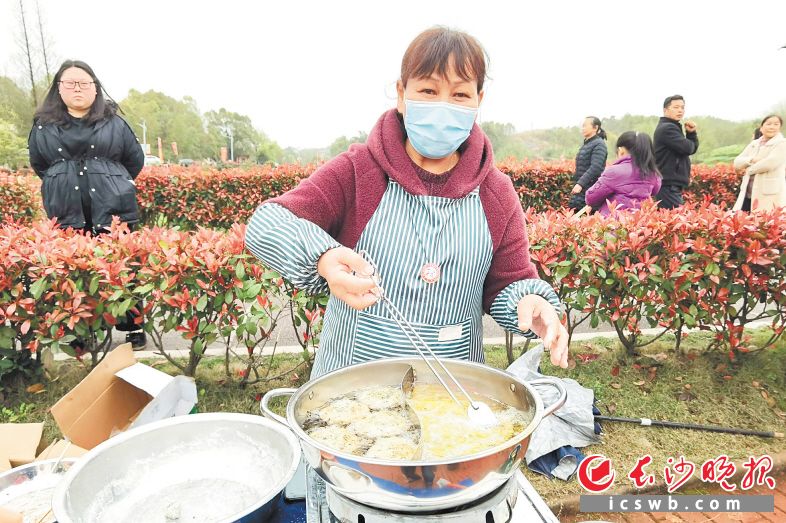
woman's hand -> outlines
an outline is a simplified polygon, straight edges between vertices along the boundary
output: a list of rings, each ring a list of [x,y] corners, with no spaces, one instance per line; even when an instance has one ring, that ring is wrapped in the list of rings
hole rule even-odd
[[[338,247],[329,250],[322,254],[317,264],[318,273],[328,282],[331,293],[354,309],[363,310],[379,301],[375,291],[378,284],[369,277],[374,273],[371,266],[361,255],[346,247]]]
[[[583,188],[580,184],[576,184],[573,188],[571,192],[573,194],[578,194],[582,192]]]
[[[546,349],[550,351],[552,364],[564,368],[568,367],[568,332],[562,324],[554,307],[540,295],[530,294],[520,300],[517,307],[519,330],[524,331],[531,330],[540,337]]]

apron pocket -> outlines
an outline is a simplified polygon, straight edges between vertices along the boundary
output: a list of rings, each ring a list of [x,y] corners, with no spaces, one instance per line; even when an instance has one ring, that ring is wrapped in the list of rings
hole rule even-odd
[[[402,330],[395,321],[390,318],[371,314],[361,310],[358,314],[355,342],[352,358],[352,364],[387,358],[400,357],[418,357],[418,353]],[[467,318],[463,321],[451,324],[435,325],[412,323],[413,327],[438,357],[467,360],[469,356],[471,319]]]

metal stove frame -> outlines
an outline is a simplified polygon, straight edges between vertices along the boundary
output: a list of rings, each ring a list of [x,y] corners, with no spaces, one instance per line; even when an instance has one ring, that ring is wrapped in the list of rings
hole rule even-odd
[[[512,512],[507,522],[494,522],[497,523],[513,523],[534,522],[557,523],[560,522],[521,471],[517,471],[512,478],[518,488]],[[331,514],[327,502],[328,496],[342,498],[333,492],[328,493],[326,483],[311,470],[304,467],[295,475],[302,477],[305,481],[306,523],[359,523],[355,521],[341,521]],[[468,520],[460,513],[429,516],[386,513],[370,507],[367,513],[366,523],[388,522],[395,523],[405,523],[411,521],[442,521],[456,523],[463,523]],[[501,490],[486,501],[496,506],[511,496]],[[496,505],[493,500],[499,501]],[[500,513],[494,512],[495,516]]]

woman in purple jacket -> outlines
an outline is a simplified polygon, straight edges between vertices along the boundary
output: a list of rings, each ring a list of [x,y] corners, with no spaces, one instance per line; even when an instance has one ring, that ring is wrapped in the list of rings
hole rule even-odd
[[[629,131],[622,134],[617,141],[617,148],[618,160],[604,171],[596,183],[587,190],[585,198],[587,205],[597,208],[602,215],[607,217],[610,213],[609,205],[612,201],[616,206],[616,210],[633,210],[638,209],[643,201],[658,193],[661,186],[661,177],[655,161],[653,142],[646,133]]]

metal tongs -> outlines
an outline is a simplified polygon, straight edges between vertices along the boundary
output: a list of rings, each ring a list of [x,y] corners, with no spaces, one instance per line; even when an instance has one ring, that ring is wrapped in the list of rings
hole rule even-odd
[[[492,426],[498,424],[497,418],[487,404],[473,399],[466,390],[445,366],[406,318],[387,296],[382,285],[381,277],[373,260],[367,252],[362,251],[358,252],[371,266],[373,272],[369,277],[375,282],[377,296],[423,360],[450,396],[458,405],[463,407],[461,402],[447,384],[421,348],[424,348],[465,397],[468,401],[467,415],[471,423],[481,426]],[[407,373],[403,381],[402,387],[405,391],[411,388],[414,377]]]

